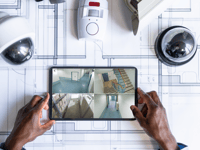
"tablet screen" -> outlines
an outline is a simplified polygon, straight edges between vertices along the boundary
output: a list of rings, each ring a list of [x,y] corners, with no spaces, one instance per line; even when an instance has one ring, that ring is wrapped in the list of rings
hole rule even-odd
[[[50,74],[51,72],[50,92],[51,96],[50,107],[51,107],[50,116],[51,119],[60,120],[72,120],[70,119],[97,120],[95,119],[103,120],[112,119],[110,120],[132,119],[133,115],[130,109],[130,105],[135,105],[136,101],[136,94],[135,94],[137,83],[136,79],[137,73],[136,68],[76,68],[52,68]]]

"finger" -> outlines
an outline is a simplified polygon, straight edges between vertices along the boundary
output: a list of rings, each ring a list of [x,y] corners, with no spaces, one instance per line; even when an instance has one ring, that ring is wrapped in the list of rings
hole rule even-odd
[[[40,118],[42,118],[42,111],[40,114]]]
[[[26,104],[22,109],[22,113],[24,114],[27,114],[31,112],[31,111],[35,108],[31,107],[31,103]]]
[[[143,104],[143,99],[141,97],[138,101],[138,104]]]
[[[25,110],[25,113],[27,108],[28,110],[29,103],[28,103],[18,111],[24,112]]]
[[[148,111],[147,105],[145,104],[142,109],[141,111],[144,117],[146,118]]]
[[[158,96],[156,96],[158,95],[153,93],[153,92],[148,92],[147,94],[153,99],[156,104],[159,104],[160,100]],[[143,104],[144,102],[145,101],[141,98],[138,99],[138,104]]]
[[[159,104],[160,102],[160,100],[158,96],[156,91],[152,91],[146,94],[149,94],[156,104]]]
[[[47,103],[44,107],[45,110],[48,110],[49,108],[49,104]]]
[[[139,87],[137,91],[138,91],[138,93],[142,99],[146,102],[147,106],[148,107],[157,106],[157,105],[149,95],[141,90]]]
[[[50,109],[49,108],[49,105],[48,104],[43,108],[46,110]]]
[[[43,98],[37,95],[36,95],[32,98],[31,103],[31,107],[33,107],[37,105]]]
[[[51,120],[49,121],[45,124],[40,127],[44,130],[42,131],[46,132],[48,129],[49,131],[54,124],[55,124],[55,120]]]
[[[143,104],[144,101],[143,100],[140,96],[141,95],[137,94],[138,98],[138,104]]]
[[[133,113],[133,114],[138,121],[142,127],[144,127],[145,119],[142,113],[141,112],[136,106],[133,105],[132,104],[131,109]]]
[[[46,97],[44,99],[41,103],[38,104],[38,110],[39,112],[43,110],[41,109],[43,109],[47,106],[45,105],[48,105],[49,97],[49,93],[47,93]]]
[[[143,99],[141,98],[139,94],[137,94],[138,102],[138,104],[142,104],[143,103]]]

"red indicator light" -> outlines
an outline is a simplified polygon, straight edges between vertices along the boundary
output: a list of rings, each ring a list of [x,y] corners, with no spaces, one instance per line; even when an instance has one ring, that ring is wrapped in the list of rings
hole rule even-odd
[[[100,7],[100,3],[98,2],[89,2],[89,6],[93,6]]]

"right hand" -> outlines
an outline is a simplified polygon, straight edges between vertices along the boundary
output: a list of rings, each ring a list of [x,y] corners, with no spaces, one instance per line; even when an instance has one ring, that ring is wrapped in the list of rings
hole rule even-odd
[[[141,126],[148,135],[153,138],[159,143],[160,147],[164,149],[165,150],[175,150],[178,148],[177,145],[176,139],[175,139],[170,130],[167,118],[166,111],[161,102],[156,92],[154,92],[144,93],[139,87],[138,90],[137,90],[140,97],[139,102],[144,102],[145,104],[141,112],[135,105],[131,106],[131,109],[134,115],[140,124]]]

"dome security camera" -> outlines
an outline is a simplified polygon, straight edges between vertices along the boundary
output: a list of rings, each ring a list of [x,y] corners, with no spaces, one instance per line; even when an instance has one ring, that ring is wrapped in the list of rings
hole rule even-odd
[[[181,26],[173,26],[168,28],[159,34],[156,40],[155,45],[155,51],[158,58],[162,63],[168,66],[180,66],[185,64],[192,60],[195,55],[197,51],[197,42],[194,35],[193,34],[188,28]]]
[[[34,53],[34,44],[33,39],[34,41],[35,34],[32,30],[31,32],[30,26],[28,22],[25,18],[18,16],[11,16],[4,12],[0,12],[0,52],[3,59],[7,62],[14,65],[19,65],[31,59]]]

